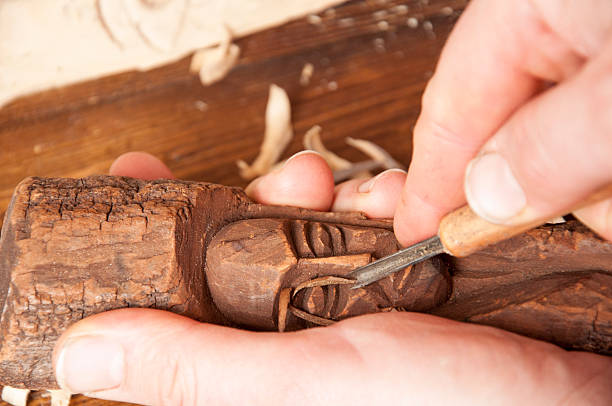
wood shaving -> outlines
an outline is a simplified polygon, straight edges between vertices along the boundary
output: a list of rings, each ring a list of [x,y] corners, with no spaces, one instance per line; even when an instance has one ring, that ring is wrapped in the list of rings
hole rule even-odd
[[[322,23],[322,19],[320,16],[313,14],[312,14],[307,17],[308,24],[309,23],[314,25],[318,25]]]
[[[381,20],[385,18],[386,17],[388,13],[387,10],[386,10],[382,9],[384,10],[379,10],[375,12],[372,13],[372,17],[377,20]]]
[[[404,4],[400,4],[400,5],[395,6],[392,8],[393,12],[394,12],[399,15],[404,15],[408,13],[409,9],[409,7],[408,6]]]
[[[333,171],[334,183],[338,183],[349,179],[366,178],[371,176],[371,171],[379,169],[381,165],[378,161],[370,160],[368,161],[364,161],[351,164],[351,166],[345,169]]]
[[[376,151],[376,159],[363,162],[353,163],[345,159],[340,157],[326,148],[322,142],[321,137],[321,127],[317,125],[308,130],[304,136],[303,144],[305,148],[318,152],[326,161],[332,170],[335,183],[337,183],[348,179],[367,178],[372,176],[371,170],[380,169],[383,156],[380,151]],[[370,146],[371,152],[375,149]]]
[[[566,221],[563,216],[559,216],[554,218],[546,222],[548,224],[558,224],[565,223]]]
[[[325,276],[305,281],[295,287],[291,296],[293,298],[302,290],[307,288],[320,287],[332,285],[349,285],[357,283],[354,279],[350,279],[342,277],[334,276]]]
[[[59,389],[61,390],[51,390],[49,391],[51,396],[51,406],[69,406],[72,394],[68,391]]]
[[[2,390],[1,396],[2,400],[14,406],[26,406],[30,390],[11,387],[9,386],[4,386]]]
[[[330,151],[325,147],[321,140],[321,126],[315,125],[305,133],[303,140],[304,147],[307,149],[312,150],[317,152],[325,159],[332,170],[333,171],[346,169],[351,167],[352,163]]]
[[[194,103],[195,108],[201,112],[204,112],[208,110],[208,104],[205,102],[201,100],[196,100]]]
[[[446,6],[447,7],[443,7],[440,11],[442,15],[447,16],[448,16],[452,15],[454,11],[452,7]]]
[[[377,24],[378,29],[381,31],[386,31],[388,30],[390,26],[388,22],[385,20],[381,21],[380,20]]]
[[[260,153],[251,166],[241,160],[237,162],[242,178],[249,180],[278,169],[287,161],[285,160],[279,162],[281,155],[293,137],[290,119],[290,103],[286,94],[279,86],[271,85],[266,115],[266,131]],[[347,144],[359,150],[370,157],[370,160],[354,163],[343,158],[326,148],[321,139],[321,129],[320,125],[315,125],[304,134],[303,141],[304,148],[318,153],[326,161],[333,173],[335,183],[350,179],[368,178],[372,176],[371,171],[379,169],[400,169],[405,170],[405,166],[398,162],[387,152],[379,146],[370,141],[350,138],[346,139]]]
[[[353,26],[355,21],[354,18],[349,17],[347,18],[343,18],[338,21],[338,24],[339,26],[344,28]]]
[[[291,305],[289,305],[288,308],[291,312],[293,314],[298,317],[315,324],[323,326],[328,326],[333,324],[337,321],[317,316],[310,313],[306,312]]]
[[[343,277],[335,276],[323,276],[302,282],[292,290],[291,288],[286,288],[282,290],[279,299],[279,305],[278,328],[279,332],[283,332],[286,328],[286,317],[289,310],[295,316],[312,323],[325,326],[335,323],[335,320],[324,318],[299,309],[291,304],[291,299],[295,297],[301,290],[317,287],[336,287],[339,285],[348,285],[355,284],[355,280]],[[331,289],[328,294],[332,294]],[[330,296],[327,300],[331,300]]]
[[[374,161],[379,162],[384,169],[395,169],[395,168],[404,170],[406,169],[404,165],[397,161],[385,150],[371,141],[360,139],[355,139],[347,136],[346,143],[349,145],[359,150],[373,159]]]
[[[264,138],[259,155],[257,157],[251,165],[241,160],[237,162],[240,172],[240,176],[244,179],[249,180],[261,175],[268,173],[278,161],[283,152],[293,137],[293,133],[291,121],[291,108],[289,99],[285,91],[274,84],[270,86],[269,95],[265,116],[265,131]]]
[[[299,82],[301,86],[307,86],[309,83],[314,71],[314,65],[311,63],[306,63],[302,69]]]
[[[221,43],[217,46],[196,51],[193,56],[191,61],[190,70],[193,73],[198,73],[201,83],[206,86],[219,81],[224,78],[227,74],[236,64],[240,55],[240,48],[236,45],[232,43],[232,35],[226,26],[226,35]]]

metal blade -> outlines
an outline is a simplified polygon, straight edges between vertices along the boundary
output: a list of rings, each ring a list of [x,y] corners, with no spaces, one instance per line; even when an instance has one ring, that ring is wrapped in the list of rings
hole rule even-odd
[[[348,278],[355,279],[356,283],[350,289],[356,289],[367,285],[377,281],[393,273],[403,269],[411,265],[445,252],[442,243],[437,235],[428,239],[401,250],[393,254],[356,269],[347,275]]]

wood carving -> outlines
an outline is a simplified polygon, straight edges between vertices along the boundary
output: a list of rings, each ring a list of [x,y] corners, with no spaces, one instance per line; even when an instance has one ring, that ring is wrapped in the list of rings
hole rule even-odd
[[[210,184],[169,180],[145,181],[135,179],[101,176],[78,179],[28,178],[17,187],[5,219],[0,240],[0,301],[3,309],[0,321],[0,374],[3,384],[30,389],[56,389],[50,356],[56,340],[69,325],[92,314],[121,307],[151,307],[179,313],[201,321],[260,330],[290,330],[325,324],[364,313],[398,310],[426,312],[453,319],[491,325],[568,347],[612,355],[612,244],[603,241],[577,222],[541,227],[463,259],[439,257],[408,268],[365,288],[352,290],[344,276],[354,268],[399,249],[389,222],[369,220],[358,214],[326,213],[288,207],[263,206],[250,201],[240,189]]]

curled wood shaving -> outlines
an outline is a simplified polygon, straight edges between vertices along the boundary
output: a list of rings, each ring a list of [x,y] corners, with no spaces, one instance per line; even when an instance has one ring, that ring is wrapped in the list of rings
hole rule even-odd
[[[14,406],[26,406],[28,398],[30,391],[29,389],[24,389],[16,388],[8,386],[4,386],[2,390],[1,396],[2,400]]]
[[[240,48],[236,45],[231,43],[232,37],[231,33],[227,27],[225,27],[226,34],[223,41],[217,46],[196,51],[191,59],[190,70],[193,73],[198,73],[201,83],[206,86],[217,82],[225,77],[230,70],[234,67],[238,60],[240,53]]]
[[[398,168],[404,170],[406,169],[404,165],[395,160],[389,153],[382,148],[371,141],[360,139],[355,139],[347,136],[346,141],[348,145],[352,146],[367,155],[371,157],[374,161],[379,162],[384,169],[393,169]]]
[[[68,391],[64,390],[50,390],[51,400],[51,406],[69,406],[72,394]]]
[[[333,171],[334,181],[336,183],[338,183],[348,179],[360,178],[372,176],[370,171],[380,168],[380,163],[376,161],[372,160],[353,163],[349,168]]]
[[[342,277],[332,276],[326,276],[309,280],[302,283],[295,287],[291,296],[293,298],[302,290],[307,288],[327,286],[332,285],[336,285],[355,284],[355,280]]]
[[[248,180],[267,173],[281,167],[286,161],[279,162],[279,158],[293,136],[290,119],[290,105],[286,93],[276,86],[272,85],[266,113],[266,132],[260,154],[251,166],[242,160],[237,162],[241,177]],[[339,156],[326,148],[321,139],[321,129],[320,125],[315,125],[304,134],[303,143],[305,149],[317,152],[324,158],[332,170],[335,183],[350,179],[372,177],[371,171],[381,168],[388,169],[398,168],[405,170],[405,166],[398,162],[387,152],[379,146],[370,141],[350,138],[346,139],[347,144],[361,151],[373,159],[365,161],[353,163]],[[278,108],[276,100],[276,90],[282,91],[282,96],[278,95]]]
[[[324,326],[328,326],[335,323],[337,321],[317,316],[310,313],[306,312],[291,305],[289,305],[289,309],[291,313],[298,317],[310,322],[320,325]]]
[[[288,311],[300,318],[312,323],[325,326],[335,323],[335,320],[330,319],[318,316],[302,310],[292,305],[291,301],[301,290],[316,287],[320,287],[355,284],[355,280],[343,277],[333,276],[323,276],[306,281],[301,283],[294,288],[286,288],[281,291],[279,298],[279,305],[278,326],[279,332],[284,332],[286,328],[287,316]]]
[[[291,122],[291,108],[289,99],[285,91],[281,88],[273,84],[270,88],[265,118],[266,127],[263,141],[260,152],[254,162],[250,165],[241,160],[237,162],[240,172],[242,178],[249,180],[261,175],[268,173],[278,161],[282,153],[293,137],[293,132]]]
[[[315,125],[305,133],[303,140],[304,147],[317,152],[323,156],[332,170],[333,171],[346,169],[351,167],[352,163],[330,151],[325,147],[321,140],[321,126]]]

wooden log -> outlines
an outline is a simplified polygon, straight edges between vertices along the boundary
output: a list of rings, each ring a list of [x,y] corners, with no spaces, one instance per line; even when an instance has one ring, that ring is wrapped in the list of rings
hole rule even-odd
[[[341,278],[356,267],[398,250],[389,221],[369,220],[356,213],[327,213],[289,207],[264,206],[250,201],[241,189],[211,184],[170,180],[146,181],[105,176],[80,179],[28,178],[18,186],[6,215],[0,239],[0,302],[3,306],[0,322],[0,374],[3,384],[30,389],[56,389],[51,363],[51,352],[58,337],[69,325],[89,315],[121,307],[151,307],[183,314],[200,321],[260,330],[295,329],[328,323],[361,314],[395,309],[428,312],[446,317],[491,325],[573,348],[612,354],[612,246],[576,223],[539,228],[464,259],[436,258],[399,272],[362,289],[350,290]]]

